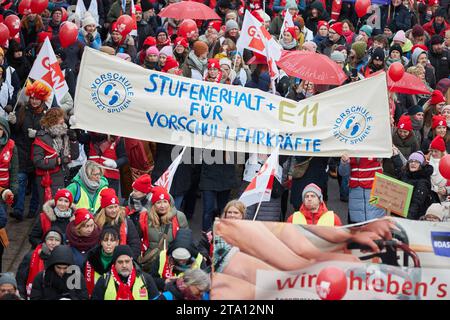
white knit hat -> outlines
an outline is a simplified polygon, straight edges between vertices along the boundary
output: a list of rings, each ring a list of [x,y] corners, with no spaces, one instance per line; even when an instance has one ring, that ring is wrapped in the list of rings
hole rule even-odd
[[[166,56],[172,56],[173,58],[173,50],[171,46],[164,46],[159,52],[160,56],[162,54]]]
[[[82,21],[82,28],[84,28],[89,25],[97,25],[96,21],[95,20],[92,16],[92,15],[88,14],[90,15],[86,15],[85,17]]]
[[[230,70],[232,66],[231,60],[227,58],[222,58],[222,60],[221,58],[219,62],[221,66],[222,65],[226,65],[229,66]]]
[[[426,219],[426,216],[432,215],[438,218],[439,218],[440,221],[442,221],[446,214],[446,210],[447,211],[445,207],[438,203],[434,203],[430,205],[430,206],[427,210],[425,216]]]

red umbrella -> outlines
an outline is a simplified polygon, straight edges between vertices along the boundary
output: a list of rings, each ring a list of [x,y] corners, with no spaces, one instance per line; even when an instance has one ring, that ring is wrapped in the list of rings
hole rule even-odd
[[[395,82],[390,78],[388,73],[386,71],[388,86],[388,90],[391,92],[406,94],[431,94],[431,93],[421,79],[414,75],[409,73],[405,72],[403,76],[399,81]],[[384,71],[378,71],[368,76],[371,77]]]
[[[193,1],[183,1],[171,4],[165,8],[164,7],[158,15],[161,17],[171,18],[179,20],[186,19],[209,20],[221,20],[220,16],[212,9],[202,3],[197,2]]]
[[[285,71],[288,75],[309,81],[315,84],[334,85],[340,85],[348,78],[340,66],[325,55],[306,51],[284,51],[281,58],[277,63],[278,66]]]

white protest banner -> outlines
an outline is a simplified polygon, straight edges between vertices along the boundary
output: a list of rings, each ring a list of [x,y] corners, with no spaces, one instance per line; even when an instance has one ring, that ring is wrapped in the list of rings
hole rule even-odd
[[[29,77],[35,80],[40,80],[46,83],[51,88],[52,88],[58,102],[59,104],[63,98],[68,92],[68,86],[65,80],[64,74],[62,72],[59,64],[57,60],[54,52],[51,46],[49,38],[47,37],[36,59],[30,72]],[[47,100],[50,106],[52,102],[52,98]]]
[[[78,128],[113,135],[206,149],[270,154],[279,143],[281,155],[340,156],[344,153],[357,157],[391,157],[392,145],[386,79],[385,73],[361,81],[340,87],[298,102],[267,93],[260,90],[201,81],[152,71],[90,48],[85,48],[78,78],[74,112]]]

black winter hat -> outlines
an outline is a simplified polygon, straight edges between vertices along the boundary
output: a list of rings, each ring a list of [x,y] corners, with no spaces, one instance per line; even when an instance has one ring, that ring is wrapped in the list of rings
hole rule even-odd
[[[442,17],[447,18],[447,13],[445,8],[443,7],[441,7],[437,9],[435,13],[435,17]]]
[[[232,5],[230,1],[228,0],[219,0],[217,3],[216,7],[219,8],[223,8],[232,9]]]
[[[119,257],[123,255],[126,255],[132,258],[133,257],[133,253],[129,245],[120,245],[116,247],[114,251],[113,256],[111,263],[112,264],[114,264]]]
[[[72,250],[68,245],[60,245],[55,248],[52,252],[50,256],[45,263],[46,269],[48,269],[55,265],[61,264],[62,265],[72,265],[74,264],[74,260]]]
[[[394,44],[390,47],[389,54],[390,54],[395,50],[400,52],[401,55],[403,55],[403,51],[400,45],[398,44]]]
[[[408,115],[414,115],[420,112],[423,112],[423,108],[419,105],[414,105],[409,108],[408,109]]]
[[[377,59],[378,60],[384,61],[385,59],[385,54],[383,49],[378,47],[372,52],[371,59],[373,60]]]
[[[430,46],[431,46],[438,44],[442,44],[444,41],[443,37],[441,35],[437,34],[436,34],[432,36],[430,42]]]

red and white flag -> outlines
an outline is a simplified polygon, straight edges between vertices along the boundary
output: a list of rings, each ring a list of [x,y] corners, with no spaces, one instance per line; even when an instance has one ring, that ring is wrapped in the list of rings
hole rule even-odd
[[[258,173],[251,181],[239,199],[239,201],[243,202],[247,207],[258,203],[266,201],[270,201],[274,178],[277,176],[278,172],[279,165],[278,161],[279,155],[279,145],[269,157],[260,169]]]
[[[52,96],[47,100],[47,104],[51,105],[53,99],[53,95],[55,95],[57,102],[60,103],[64,96],[68,93],[69,89],[64,76],[51,45],[48,36],[44,42],[42,47],[35,61],[29,74],[29,78],[35,80],[39,80],[47,84],[52,90]]]
[[[285,28],[292,27],[294,27],[295,26],[293,21],[293,17],[292,16],[288,10],[286,10],[284,20],[281,28],[280,35],[280,39],[283,38],[283,35]]]
[[[173,178],[182,159],[184,153],[186,149],[186,145],[177,157],[168,168],[161,176],[156,182],[154,185],[164,187],[169,193],[170,191],[171,186],[173,179]]]
[[[252,51],[260,54],[266,56],[269,68],[269,72],[272,79],[278,78],[279,72],[276,63],[281,57],[282,51],[282,47],[270,34],[264,27],[260,21],[259,21],[247,10],[245,13],[244,19],[240,36],[237,42],[237,49],[241,54],[245,48]]]

